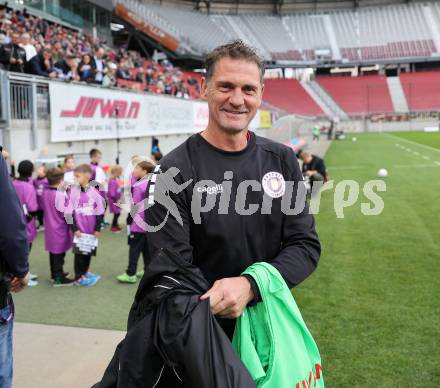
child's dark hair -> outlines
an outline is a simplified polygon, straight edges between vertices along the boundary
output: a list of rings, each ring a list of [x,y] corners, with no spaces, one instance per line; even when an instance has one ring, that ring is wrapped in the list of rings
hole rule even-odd
[[[152,153],[152,155],[156,161],[160,161],[161,160],[163,156],[161,152],[157,151],[157,152]]]
[[[66,155],[64,158],[64,164],[69,160],[71,159],[74,160],[74,158],[73,154],[68,154],[70,155]]]
[[[87,164],[81,164],[74,169],[74,173],[85,173],[92,174],[92,170],[90,166]]]
[[[47,179],[50,186],[58,185],[63,179],[64,175],[63,169],[55,167],[57,168],[52,168],[48,170],[47,175]]]
[[[89,153],[89,157],[92,158],[98,155],[98,154],[102,154],[102,152],[98,149],[94,148],[90,150]]]
[[[138,163],[137,162],[137,166],[141,167],[140,168],[148,173],[154,172],[153,171],[155,167],[153,163],[146,161],[142,161]]]
[[[34,167],[33,163],[29,160],[24,160],[20,162],[18,166],[18,172],[20,177],[23,178],[27,178],[31,177],[34,169]]]

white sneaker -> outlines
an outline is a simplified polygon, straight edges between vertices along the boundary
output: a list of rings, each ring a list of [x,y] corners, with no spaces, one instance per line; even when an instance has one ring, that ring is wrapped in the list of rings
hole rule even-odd
[[[38,275],[30,273],[29,276],[30,274],[30,280],[37,280],[38,279]]]
[[[28,283],[28,287],[32,287],[38,285],[38,281],[30,279]]]

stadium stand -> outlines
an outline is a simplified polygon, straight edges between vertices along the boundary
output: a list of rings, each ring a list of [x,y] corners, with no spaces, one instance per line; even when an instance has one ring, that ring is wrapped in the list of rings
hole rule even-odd
[[[188,75],[183,76],[182,72],[168,61],[162,61],[160,64],[149,59],[143,58],[137,51],[130,51],[123,48],[114,49],[98,38],[95,40],[89,35],[82,34],[78,31],[55,24],[24,11],[3,8],[0,12],[0,46],[8,45],[14,32],[19,33],[22,46],[27,34],[29,42],[26,44],[31,48],[32,56],[27,58],[27,62],[23,68],[25,73],[62,79],[66,81],[80,81],[98,83],[104,86],[116,86],[160,94],[165,94],[185,98],[198,98],[199,94],[196,80]],[[103,79],[95,79],[96,67],[96,59],[94,55],[99,47],[103,52]],[[0,64],[3,68],[8,69],[8,60]],[[85,56],[89,57],[89,64],[84,64]],[[67,58],[74,58],[70,63]]]
[[[329,50],[331,60],[339,60],[343,62],[372,61],[380,59],[430,57],[440,54],[440,37],[436,25],[440,25],[440,5],[436,2],[402,4],[341,10],[331,10],[327,12],[304,12],[281,16],[242,14],[238,15],[220,14],[207,14],[190,10],[152,4],[141,4],[133,0],[118,0],[118,2],[134,10],[142,17],[177,38],[182,44],[181,50],[186,50],[191,53],[201,55],[210,49],[233,38],[240,38],[258,48],[264,58],[280,61],[313,62],[317,59],[316,50]],[[417,28],[407,28],[416,24]]]
[[[324,12],[301,12],[283,15],[253,14],[208,14],[184,8],[144,3],[134,0],[117,0],[115,4],[121,4],[141,19],[175,37],[179,45],[177,54],[189,53],[201,55],[215,46],[238,37],[256,47],[267,61],[310,63],[318,61],[317,51],[329,52],[332,59],[359,64],[366,61],[406,58],[426,58],[439,56],[440,42],[440,4],[436,2],[416,3],[348,9],[335,9]],[[141,56],[138,52],[119,47],[114,49],[103,39],[95,39],[77,30],[57,24],[23,11],[8,9],[0,11],[0,46],[10,43],[13,31],[19,31],[23,45],[27,33],[31,53],[36,51],[41,58],[46,51],[48,57],[45,72],[47,76],[73,81],[99,83],[105,86],[126,88],[146,92],[196,99],[200,98],[200,73],[180,70],[167,60],[163,60],[159,63]],[[318,77],[316,81],[328,95],[323,97],[331,99],[348,115],[393,112],[393,103],[385,76],[373,75],[357,77]],[[287,112],[315,116],[325,115],[319,99],[297,80],[267,79],[264,99],[267,106]],[[428,110],[440,108],[436,93],[439,88],[439,72],[401,74],[400,79],[410,110]],[[94,73],[95,49],[100,47],[104,52],[104,80],[96,80],[93,76],[83,74],[84,61],[90,61]],[[23,71],[36,74],[32,67],[25,66]],[[407,25],[418,25],[410,30]]]
[[[363,115],[375,112],[393,112],[393,105],[385,76],[377,75],[368,75],[370,76],[352,77],[317,77],[317,81],[338,104],[344,111],[350,115]]]
[[[439,93],[440,89],[440,71],[429,71],[431,72],[405,73],[400,75],[401,84],[405,94],[408,105],[412,111],[421,111],[440,110],[440,97]]]
[[[280,108],[287,112],[303,115],[316,116],[322,116],[325,114],[322,110],[297,80],[291,79],[266,79],[265,83],[264,100],[270,104]]]

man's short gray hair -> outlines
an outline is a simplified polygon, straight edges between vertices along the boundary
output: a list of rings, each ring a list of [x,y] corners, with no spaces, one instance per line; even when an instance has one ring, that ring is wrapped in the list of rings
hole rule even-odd
[[[241,40],[233,40],[235,41],[217,47],[207,54],[205,59],[206,79],[209,80],[212,76],[214,72],[216,63],[223,58],[240,59],[248,61],[256,64],[260,73],[260,81],[262,84],[265,71],[264,59],[258,54],[256,49],[247,45]]]

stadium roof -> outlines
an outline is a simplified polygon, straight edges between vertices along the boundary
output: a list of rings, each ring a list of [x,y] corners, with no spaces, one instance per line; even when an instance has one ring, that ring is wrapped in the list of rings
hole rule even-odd
[[[176,6],[207,12],[218,13],[289,13],[307,11],[321,11],[362,7],[388,5],[415,2],[419,0],[144,0],[143,3],[151,3],[159,5]]]

